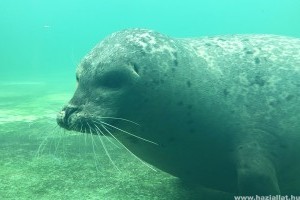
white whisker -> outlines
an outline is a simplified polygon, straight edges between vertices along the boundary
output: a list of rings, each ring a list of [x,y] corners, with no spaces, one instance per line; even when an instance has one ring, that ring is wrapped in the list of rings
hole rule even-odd
[[[102,122],[101,120],[101,125],[103,125],[104,124],[113,128],[127,134],[142,140],[153,144],[158,145],[158,144],[154,142],[138,136],[128,132],[124,130],[114,126],[105,122]]]
[[[96,124],[94,124],[97,129],[99,130],[102,135],[103,136],[113,145],[117,148],[120,149],[120,147],[112,141],[111,141],[109,137],[106,136]],[[96,131],[97,131],[97,130],[96,129]]]
[[[111,119],[120,120],[124,121],[129,122],[131,123],[139,126],[139,124],[133,121],[127,119],[114,117],[98,117],[101,119]]]
[[[58,127],[57,124],[50,133],[43,139],[38,148],[36,153],[36,157],[39,157],[40,155],[45,149],[48,142],[48,140],[51,135]]]
[[[142,160],[132,152],[124,145],[107,129],[104,125],[100,124],[107,133],[109,133],[109,135],[110,135],[122,146],[132,155],[143,164],[152,170],[156,172],[157,170],[156,171],[153,167]]]
[[[82,126],[83,128],[83,124],[81,123],[80,131],[78,132],[82,132],[83,131]]]
[[[105,152],[111,162],[115,168],[119,171],[120,171],[120,170],[114,162],[111,157],[107,149],[105,144],[102,139],[100,134],[104,135],[102,131],[95,125],[99,131],[96,130],[98,137],[99,138],[104,150],[105,150]]]
[[[87,134],[86,127],[84,127],[84,131],[85,135],[84,133],[85,144],[87,147]],[[82,124],[83,124],[81,120],[80,119],[81,123]]]
[[[95,161],[96,170],[99,171],[97,164],[97,157],[95,149],[96,144],[93,138],[92,130],[91,127],[87,121],[87,124],[90,130],[91,139],[92,143],[92,147],[94,155]]]

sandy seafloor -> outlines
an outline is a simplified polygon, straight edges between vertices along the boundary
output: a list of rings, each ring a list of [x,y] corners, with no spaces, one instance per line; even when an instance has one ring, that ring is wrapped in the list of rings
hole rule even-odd
[[[104,138],[109,153],[119,170],[116,169],[105,154],[98,136],[88,136],[83,134],[63,130],[56,125],[56,114],[70,98],[74,90],[73,86],[67,86],[61,83],[29,82],[0,82],[0,191],[0,199],[75,199],[131,200],[136,199],[154,200],[175,199],[225,199],[222,194],[205,189],[192,189],[184,185],[178,179],[160,171],[154,172],[140,162],[122,148],[118,148],[110,143]]]

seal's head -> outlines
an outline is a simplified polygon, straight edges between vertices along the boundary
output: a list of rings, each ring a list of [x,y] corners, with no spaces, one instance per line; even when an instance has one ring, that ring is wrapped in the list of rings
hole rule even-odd
[[[201,98],[197,98],[198,89],[193,86],[196,75],[194,62],[199,58],[191,59],[190,54],[179,40],[168,37],[153,31],[141,29],[133,29],[115,33],[102,41],[88,54],[84,58],[77,68],[76,75],[78,86],[73,97],[70,101],[57,116],[57,121],[60,126],[66,129],[85,133],[111,136],[119,142],[124,147],[138,157],[162,170],[170,173],[181,178],[183,166],[179,165],[177,155],[181,155],[185,160],[186,156],[181,150],[185,144],[199,146],[198,134],[194,137],[194,133],[201,132],[196,120],[204,121],[209,118],[207,112],[200,112],[195,112]],[[195,160],[197,150],[184,152]],[[187,163],[184,159],[181,163]],[[200,115],[205,113],[205,117]]]
[[[124,124],[128,123],[132,120],[138,123],[146,118],[154,110],[158,110],[157,105],[163,105],[162,102],[155,104],[155,98],[161,98],[163,91],[157,92],[159,84],[164,84],[164,78],[170,75],[174,68],[178,65],[175,41],[163,35],[149,30],[139,29],[132,29],[118,32],[111,35],[98,44],[90,53],[85,56],[77,68],[76,77],[78,86],[74,95],[70,101],[57,116],[57,121],[60,126],[66,129],[89,133],[96,133],[100,134],[107,133],[108,129],[116,126],[123,127],[119,124]],[[151,106],[156,105],[156,108]]]

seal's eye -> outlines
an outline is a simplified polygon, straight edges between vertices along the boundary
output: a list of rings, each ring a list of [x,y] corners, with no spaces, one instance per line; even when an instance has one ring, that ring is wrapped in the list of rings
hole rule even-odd
[[[127,73],[120,71],[112,71],[110,72],[109,72],[102,77],[100,81],[100,85],[105,87],[115,89],[119,88],[123,86],[129,81],[129,77]]]

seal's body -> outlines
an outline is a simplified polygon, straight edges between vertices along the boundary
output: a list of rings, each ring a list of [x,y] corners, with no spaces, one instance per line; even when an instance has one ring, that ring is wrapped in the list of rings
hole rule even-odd
[[[270,35],[237,35],[217,37],[208,37],[197,39],[177,39],[168,37],[153,31],[141,29],[133,29],[115,33],[102,41],[82,60],[77,70],[78,87],[74,96],[66,107],[59,114],[57,120],[59,125],[67,129],[104,135],[111,135],[120,141],[137,156],[160,169],[189,182],[232,193],[256,195],[287,194],[300,194],[299,182],[300,176],[300,39]],[[134,121],[138,126],[129,121]]]

